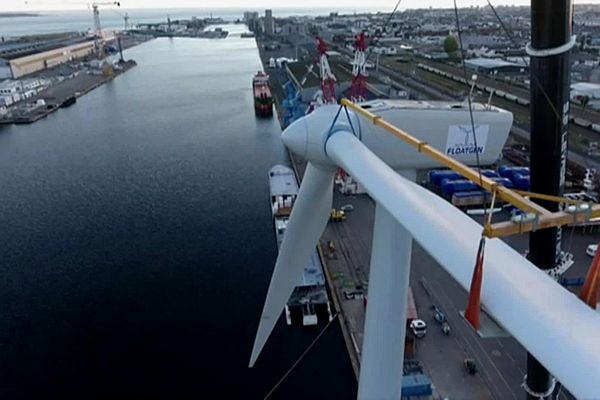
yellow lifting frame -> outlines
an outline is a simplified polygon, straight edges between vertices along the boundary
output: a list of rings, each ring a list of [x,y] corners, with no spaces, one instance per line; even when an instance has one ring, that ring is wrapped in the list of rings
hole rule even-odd
[[[484,176],[480,176],[479,172],[446,155],[442,152],[384,120],[379,116],[372,113],[347,99],[341,99],[341,105],[350,109],[368,120],[373,124],[380,127],[414,148],[419,152],[431,158],[477,184],[500,199],[511,204],[526,213],[535,214],[535,218],[528,218],[527,221],[517,222],[510,221],[493,224],[485,222],[483,234],[488,237],[500,237],[529,232],[536,230],[566,225],[572,223],[580,223],[585,222],[592,218],[600,218],[600,205],[594,204],[584,211],[567,212],[567,211],[552,212],[529,199],[533,198],[573,205],[581,205],[583,202],[566,199],[561,197],[518,191],[509,189]]]

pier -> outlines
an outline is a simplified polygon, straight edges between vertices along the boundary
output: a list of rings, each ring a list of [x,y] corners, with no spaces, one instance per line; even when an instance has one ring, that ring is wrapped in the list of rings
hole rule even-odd
[[[79,55],[80,59],[61,60],[56,64],[46,68],[48,60],[58,49],[32,55],[38,58],[23,65],[35,71],[24,75],[14,75],[17,79],[4,81],[9,93],[5,94],[0,103],[0,125],[17,124],[30,124],[48,116],[59,109],[70,106],[76,102],[78,98],[100,86],[111,81],[137,65],[134,60],[126,60],[112,61],[105,53],[99,54],[94,53],[86,54],[84,50]],[[143,43],[152,38],[150,36],[133,35],[120,37],[119,41],[123,50]],[[13,74],[22,72],[15,67]],[[39,64],[40,60],[44,61],[44,65]]]
[[[130,60],[121,64],[121,69],[116,69],[109,75],[93,75],[81,72],[74,77],[51,87],[44,91],[26,100],[26,104],[20,104],[18,108],[5,117],[0,119],[0,124],[26,124],[35,122],[40,119],[44,118],[61,108],[67,107],[76,102],[76,99],[84,95],[98,87],[114,79],[137,65],[134,61]]]

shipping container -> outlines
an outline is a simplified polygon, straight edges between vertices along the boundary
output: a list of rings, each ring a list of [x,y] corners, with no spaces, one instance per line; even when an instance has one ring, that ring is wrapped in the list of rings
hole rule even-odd
[[[495,171],[491,169],[481,169],[481,174],[486,177],[492,178],[497,177],[499,177],[498,173]]]
[[[514,184],[515,189],[522,190],[529,190],[530,188],[530,175],[524,175],[516,173],[512,175],[514,176],[513,177],[512,181]]]
[[[508,188],[514,188],[514,185],[511,179],[503,177],[497,177],[495,178],[490,178],[497,183]]]
[[[444,179],[457,180],[462,178],[462,176],[456,172],[451,170],[433,170],[429,172],[429,182],[434,185],[439,187]]]
[[[422,374],[415,374],[413,375],[406,375],[402,377],[402,390],[401,395],[402,397],[417,396],[432,396],[432,387],[431,380],[426,375]]]
[[[444,179],[440,186],[442,192],[446,195],[450,196],[456,192],[465,192],[478,190],[479,186],[468,180],[463,179],[455,180],[448,179]]]
[[[452,196],[451,203],[457,207],[469,207],[480,206],[486,204],[490,199],[490,194],[482,190],[477,191],[455,192]]]
[[[514,174],[526,175],[530,175],[530,171],[529,167],[523,167],[507,166],[506,165],[498,167],[498,172],[501,177],[507,178],[512,180]]]

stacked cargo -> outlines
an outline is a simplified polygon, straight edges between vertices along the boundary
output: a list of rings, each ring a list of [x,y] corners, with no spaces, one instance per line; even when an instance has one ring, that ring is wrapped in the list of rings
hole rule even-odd
[[[469,207],[480,207],[489,204],[491,197],[490,193],[485,191],[475,182],[465,179],[459,174],[451,170],[433,170],[429,172],[429,180],[430,186],[457,207],[471,208]],[[495,171],[492,169],[480,169],[481,175],[494,181],[505,187],[525,190],[529,190],[529,169],[524,167],[508,167],[504,166]]]
[[[529,190],[530,186],[530,171],[528,167],[501,166],[498,170],[499,175],[505,178],[510,179],[513,184],[515,189],[522,190]]]

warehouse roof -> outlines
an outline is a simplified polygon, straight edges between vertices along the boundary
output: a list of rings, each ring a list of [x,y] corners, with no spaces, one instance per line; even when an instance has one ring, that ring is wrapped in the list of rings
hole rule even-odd
[[[600,84],[585,82],[579,82],[571,84],[571,90],[575,90],[583,92],[588,91],[596,91],[600,90]]]
[[[465,64],[476,67],[486,69],[493,69],[505,67],[523,67],[516,63],[510,62],[503,60],[499,59],[479,58],[474,58],[472,59],[465,60]]]
[[[12,60],[30,55],[61,48],[85,42],[92,40],[89,38],[82,37],[78,38],[74,38],[31,42],[8,43],[0,45],[0,58],[3,58],[7,60]]]

